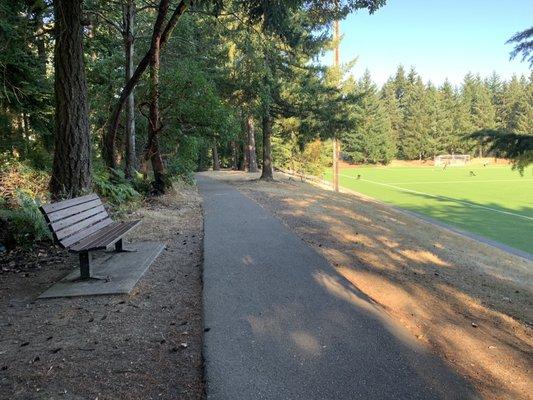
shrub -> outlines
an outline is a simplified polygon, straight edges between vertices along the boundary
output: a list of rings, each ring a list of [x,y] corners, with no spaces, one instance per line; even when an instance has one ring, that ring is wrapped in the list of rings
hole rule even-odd
[[[7,204],[6,208],[17,208],[20,200],[17,191],[23,192],[31,198],[36,199],[41,202],[45,202],[49,198],[48,185],[50,177],[49,173],[32,168],[30,165],[8,157],[4,155],[0,155],[0,195]]]
[[[145,177],[139,172],[135,172],[135,175],[131,182],[132,187],[140,194],[144,196],[147,196],[151,194],[152,189],[152,185],[149,179]]]
[[[274,136],[273,141],[277,148],[273,152],[273,156],[274,162],[277,167],[286,168],[304,174],[310,174],[316,176],[321,176],[325,168],[331,166],[332,141],[326,141],[324,142],[317,139],[304,145],[303,151],[295,140],[284,140]]]
[[[123,206],[140,200],[141,196],[138,191],[135,190],[131,183],[125,179],[121,171],[114,171],[112,176],[107,172],[102,170],[100,171],[96,171],[93,177],[93,186],[95,191],[108,202],[115,206]]]
[[[15,197],[17,202],[14,206],[9,204],[5,198],[0,198],[0,223],[7,228],[1,232],[0,241],[8,247],[12,247],[16,245],[26,245],[38,240],[51,239],[51,234],[47,226],[46,222],[39,209],[40,201],[32,197],[27,193],[21,190],[17,190]]]

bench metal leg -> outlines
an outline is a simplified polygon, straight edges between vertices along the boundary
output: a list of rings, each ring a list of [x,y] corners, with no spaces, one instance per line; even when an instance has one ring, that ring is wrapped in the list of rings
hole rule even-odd
[[[90,256],[89,252],[86,251],[84,252],[79,253],[80,271],[80,277],[82,280],[85,279],[90,279]]]
[[[115,243],[115,252],[135,252],[138,250],[134,249],[130,250],[128,249],[124,249],[123,246],[123,240],[121,239]]]

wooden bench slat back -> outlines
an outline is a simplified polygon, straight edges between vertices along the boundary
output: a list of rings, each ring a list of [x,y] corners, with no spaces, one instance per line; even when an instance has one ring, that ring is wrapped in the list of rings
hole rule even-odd
[[[41,211],[45,217],[54,236],[61,246],[66,248],[92,234],[113,222],[110,218],[101,201],[97,194],[91,194],[84,196],[45,205],[41,207]]]
[[[55,222],[51,222],[50,225],[54,232],[57,232],[70,226],[84,219],[91,217],[104,211],[105,213],[105,209],[103,205],[98,205],[100,206],[95,207],[63,219],[57,220]]]
[[[65,238],[73,234],[84,230],[88,227],[106,219],[110,219],[106,211],[104,211],[85,219],[79,221],[65,228],[55,232],[56,237],[60,241]]]
[[[99,196],[94,193],[91,194],[75,198],[47,204],[42,206],[41,207],[44,212],[48,214],[49,213],[74,206],[83,203],[93,200],[99,200]]]
[[[92,200],[81,204],[75,205],[71,207],[48,213],[46,215],[48,222],[54,222],[73,216],[82,212],[102,205],[101,199]]]

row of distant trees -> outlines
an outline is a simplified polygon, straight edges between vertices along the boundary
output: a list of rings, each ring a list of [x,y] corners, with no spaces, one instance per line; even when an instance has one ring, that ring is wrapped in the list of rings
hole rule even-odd
[[[288,168],[304,168],[308,174],[319,165],[325,166],[332,161],[328,149],[331,143],[323,141],[320,152],[311,151],[309,146],[316,150],[316,138],[327,139],[334,135],[341,139],[343,157],[358,163],[387,163],[394,158],[409,160],[420,159],[429,159],[439,154],[469,154],[473,156],[498,156],[511,158],[520,171],[533,161],[533,76],[514,76],[506,82],[495,73],[484,79],[477,75],[467,74],[460,85],[455,86],[446,81],[440,86],[424,82],[413,67],[408,72],[400,65],[395,73],[380,89],[373,81],[368,70],[359,80],[348,74],[351,64],[339,68],[332,68],[323,75],[323,82],[341,92],[341,96],[313,91],[308,79],[303,82],[295,81],[298,86],[298,96],[288,97],[292,104],[297,104],[305,94],[317,102],[313,113],[305,112],[285,118],[278,118],[274,127],[276,150],[274,156],[276,164]],[[510,59],[518,57],[533,67],[533,28],[515,34],[507,43],[514,44]],[[307,101],[307,110],[312,110],[313,101]]]
[[[489,147],[481,137],[477,138],[472,137],[473,133],[487,131],[503,131],[526,135],[533,133],[533,75],[527,78],[523,76],[504,81],[495,73],[486,79],[470,74],[466,75],[461,85],[455,87],[447,81],[440,86],[424,83],[413,67],[408,73],[401,65],[395,74],[379,89],[373,81],[368,71],[358,80],[351,78],[343,82],[343,89],[349,101],[347,106],[350,123],[342,134],[343,154],[355,162],[386,163],[395,158],[408,160],[433,158],[437,154],[469,154],[475,156],[489,156]]]
[[[18,2],[0,2],[0,87],[0,157],[26,163],[51,173],[51,195],[55,198],[75,196],[94,189],[95,176],[111,184],[124,178],[131,185],[142,174],[143,186],[149,179],[154,193],[164,193],[174,174],[189,174],[212,163],[215,168],[219,163],[253,171],[261,166],[263,179],[272,179],[271,136],[275,122],[287,117],[307,119],[306,132],[331,132],[339,99],[337,86],[323,82],[323,68],[312,62],[330,48],[330,25],[356,9],[373,12],[385,4],[385,0],[200,0],[29,0]]]

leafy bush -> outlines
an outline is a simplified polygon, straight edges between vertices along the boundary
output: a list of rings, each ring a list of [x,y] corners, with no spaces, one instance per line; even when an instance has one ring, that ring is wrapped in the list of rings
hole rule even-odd
[[[152,184],[150,180],[142,174],[139,172],[135,172],[135,175],[131,182],[132,187],[141,195],[144,196],[148,196],[151,194],[152,188]]]
[[[132,185],[132,184],[125,179],[121,171],[112,171],[114,172],[112,176],[106,170],[99,170],[101,171],[96,171],[93,177],[93,186],[95,191],[108,202],[115,206],[123,206],[140,200],[141,196],[137,190]]]
[[[53,159],[51,154],[42,147],[40,146],[34,146],[27,150],[27,155],[28,161],[34,169],[41,171],[50,171],[52,166]]]
[[[272,139],[273,145],[273,158],[275,166],[298,172],[299,173],[308,174],[316,176],[321,176],[325,168],[331,166],[332,141],[326,141],[324,142],[317,139],[304,145],[303,151],[299,146],[295,139],[285,141],[275,135]]]
[[[194,172],[199,166],[198,154],[206,148],[207,144],[200,138],[184,136],[181,140],[180,146],[175,154],[167,159],[167,170],[169,175],[173,178],[180,178],[189,183],[193,183],[193,176]]]
[[[24,163],[5,155],[0,155],[0,195],[7,204],[7,208],[17,208],[19,201],[17,193],[19,191],[23,192],[31,198],[44,202],[49,198],[48,185],[50,177],[49,173],[35,169],[28,163]]]
[[[7,228],[1,232],[0,241],[8,247],[19,245],[29,244],[34,241],[38,240],[51,239],[51,234],[47,226],[46,222],[39,209],[40,201],[21,190],[16,190],[16,196],[17,202],[16,206],[9,206],[7,202],[4,198],[0,198],[0,223]]]

